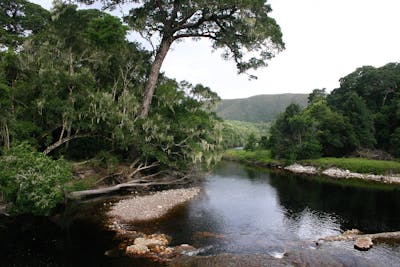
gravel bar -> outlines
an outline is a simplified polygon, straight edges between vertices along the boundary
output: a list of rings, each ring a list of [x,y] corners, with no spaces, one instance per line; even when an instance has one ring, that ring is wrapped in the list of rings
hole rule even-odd
[[[200,193],[200,187],[193,187],[191,188],[177,189],[161,191],[150,195],[142,196],[135,196],[137,197],[122,200],[113,205],[111,209],[108,213],[109,216],[117,218],[122,221],[127,221],[131,222],[136,221],[144,221],[157,219],[168,213],[171,209],[188,201]]]

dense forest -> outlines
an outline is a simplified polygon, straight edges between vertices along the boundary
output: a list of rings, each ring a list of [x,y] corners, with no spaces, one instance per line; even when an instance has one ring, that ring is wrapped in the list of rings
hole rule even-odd
[[[97,9],[79,9],[69,2],[55,1],[51,12],[25,0],[5,0],[0,2],[0,182],[1,200],[9,204],[9,212],[16,213],[46,214],[63,199],[66,189],[64,184],[72,179],[71,161],[85,161],[96,158],[107,167],[117,165],[121,162],[131,163],[131,167],[139,166],[127,176],[132,177],[137,171],[153,167],[152,172],[159,172],[164,169],[182,172],[199,165],[206,167],[219,161],[223,147],[235,142],[224,139],[222,134],[230,131],[212,111],[219,97],[207,87],[173,80],[160,73],[161,65],[172,43],[183,38],[207,38],[211,40],[215,49],[224,48],[224,59],[233,59],[240,74],[266,65],[268,60],[284,47],[279,26],[268,15],[272,8],[263,1],[230,1],[222,5],[216,2],[213,6],[200,1],[141,1],[122,20]],[[149,40],[159,37],[153,51],[147,51],[136,42],[127,40],[127,31],[136,31]],[[99,1],[103,8],[110,10],[121,1]],[[246,52],[253,52],[251,57],[244,57]],[[91,4],[96,1],[77,1]]]
[[[279,117],[271,128],[271,138],[266,146],[271,148],[272,153],[276,158],[293,159],[299,159],[314,158],[322,156],[331,156],[338,157],[347,156],[353,153],[364,154],[374,150],[374,154],[378,154],[385,158],[391,157],[387,153],[396,157],[400,157],[400,95],[399,91],[400,77],[400,63],[390,63],[382,67],[377,68],[370,66],[360,67],[340,80],[340,87],[328,94],[325,89],[316,89],[308,96],[308,106],[302,110],[299,105],[293,104],[289,105]]]

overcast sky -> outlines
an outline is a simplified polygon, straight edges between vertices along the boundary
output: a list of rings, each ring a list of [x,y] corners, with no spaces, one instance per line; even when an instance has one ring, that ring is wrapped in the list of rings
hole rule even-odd
[[[271,16],[276,19],[282,30],[286,49],[270,61],[269,66],[255,72],[259,79],[249,81],[246,75],[237,75],[234,62],[222,60],[219,51],[211,53],[210,43],[206,40],[194,42],[189,40],[173,45],[172,49],[165,60],[162,70],[170,77],[179,80],[186,80],[192,83],[202,83],[218,93],[223,98],[242,98],[260,94],[295,93],[309,93],[316,88],[325,88],[329,91],[339,86],[338,80],[361,66],[368,65],[379,67],[390,62],[400,62],[400,36],[399,32],[400,22],[400,0],[393,0],[268,0],[273,9]],[[47,8],[51,7],[51,0],[30,0]]]

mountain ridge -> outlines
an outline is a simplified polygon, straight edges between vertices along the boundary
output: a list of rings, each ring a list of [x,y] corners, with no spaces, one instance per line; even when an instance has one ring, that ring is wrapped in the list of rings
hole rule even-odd
[[[270,122],[276,119],[279,113],[283,112],[288,105],[292,103],[296,103],[303,107],[307,105],[308,94],[300,94],[286,93],[284,94],[265,94],[252,96],[247,98],[231,99],[223,99],[217,106],[215,110],[220,117],[226,120],[233,120],[249,122]]]

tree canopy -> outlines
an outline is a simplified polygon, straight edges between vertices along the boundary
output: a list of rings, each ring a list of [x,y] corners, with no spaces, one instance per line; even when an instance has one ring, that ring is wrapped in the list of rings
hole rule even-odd
[[[103,8],[112,8],[121,3],[130,2],[134,4],[128,15],[123,18],[133,30],[138,32],[152,42],[155,38],[159,40],[155,47],[155,55],[145,89],[141,109],[141,116],[146,118],[154,94],[161,66],[171,46],[174,42],[184,38],[206,38],[212,41],[214,49],[220,48],[224,49],[223,58],[234,60],[239,73],[243,73],[250,69],[256,69],[267,65],[267,60],[271,59],[276,53],[284,48],[280,26],[268,15],[272,10],[266,0],[259,0],[245,1],[241,0],[219,1],[211,1],[197,0],[193,1],[171,0],[133,0],[129,1],[117,0],[102,0]],[[80,0],[80,2],[91,3],[96,2],[95,0]]]
[[[25,0],[2,0],[0,3],[0,48],[7,48],[14,49],[18,47],[29,34],[35,34],[44,28],[45,28],[50,19],[50,13],[39,5],[30,2]]]

